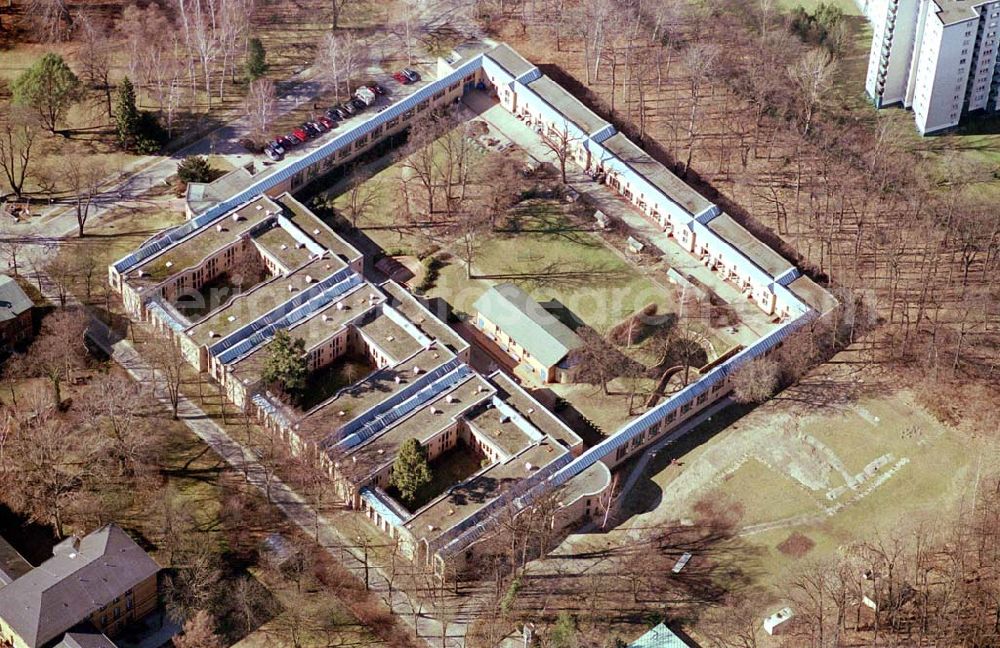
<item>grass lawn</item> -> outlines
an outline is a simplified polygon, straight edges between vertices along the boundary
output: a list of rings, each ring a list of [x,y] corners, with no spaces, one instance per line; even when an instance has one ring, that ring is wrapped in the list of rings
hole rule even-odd
[[[339,359],[332,364],[318,371],[313,372],[308,376],[302,401],[298,407],[303,411],[307,411],[325,400],[344,387],[355,383],[362,379],[374,370],[366,359],[346,357]]]
[[[372,648],[386,646],[384,642],[377,639],[362,625],[356,620],[339,599],[306,583],[300,588],[290,581],[275,578],[259,569],[252,569],[253,574],[262,580],[281,605],[283,611],[249,635],[234,645],[233,648],[324,648],[330,646],[350,646],[358,648]]]

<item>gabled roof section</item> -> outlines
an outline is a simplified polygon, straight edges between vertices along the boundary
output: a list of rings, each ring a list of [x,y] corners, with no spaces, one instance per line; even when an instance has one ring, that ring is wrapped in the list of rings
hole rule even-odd
[[[527,60],[512,48],[505,43],[501,43],[491,50],[486,51],[484,55],[493,61],[514,78],[518,78],[534,69],[536,67]]]
[[[14,279],[6,275],[0,275],[0,322],[11,320],[32,308],[33,302]]]
[[[612,153],[628,166],[631,170],[645,179],[668,198],[681,206],[691,215],[696,215],[711,207],[712,203],[671,172],[623,134],[617,133],[602,142],[603,147]],[[647,201],[653,198],[647,196]]]
[[[116,645],[104,634],[95,630],[81,630],[67,633],[63,638],[54,648],[116,648]]]
[[[476,310],[496,325],[545,366],[554,366],[572,350],[582,345],[582,340],[572,330],[549,313],[520,288],[513,284],[505,283],[493,287],[481,296],[474,304]]]
[[[600,117],[587,107],[577,98],[549,77],[543,75],[527,84],[528,88],[566,119],[574,124],[588,136],[596,133],[607,126],[608,122]]]
[[[790,262],[754,236],[747,230],[740,225],[728,214],[723,213],[708,222],[706,226],[730,244],[757,266],[773,278],[777,278],[794,267]]]
[[[60,636],[123,593],[156,574],[160,567],[117,525],[108,525],[83,538],[69,538],[53,548],[53,557],[0,590],[0,618],[32,648],[44,645]]]

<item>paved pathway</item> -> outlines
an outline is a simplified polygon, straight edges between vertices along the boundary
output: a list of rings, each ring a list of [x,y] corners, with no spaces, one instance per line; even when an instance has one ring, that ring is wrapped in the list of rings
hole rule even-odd
[[[320,514],[289,486],[276,476],[270,476],[252,451],[231,437],[192,400],[182,395],[178,405],[178,418],[232,467],[247,476],[248,482],[264,493],[270,492],[271,502],[308,535],[316,537],[319,544],[335,559],[363,580],[365,571],[363,550],[353,541],[345,536],[324,516]],[[110,344],[111,334],[105,325],[95,320],[92,336],[140,385],[154,385],[154,396],[168,407],[170,403],[165,380],[160,379],[157,372],[149,366],[130,342],[124,339]],[[463,646],[466,632],[466,620],[459,619],[449,624],[447,643],[441,643],[442,625],[429,614],[417,612],[415,633],[429,645],[456,648]],[[408,594],[398,589],[393,589],[391,598],[392,610],[405,623],[413,629],[415,604]],[[387,579],[381,568],[369,562],[370,586],[372,591],[384,601],[388,598],[389,587]]]
[[[715,293],[738,312],[741,322],[734,330],[727,329],[724,336],[732,336],[744,345],[752,344],[774,327],[767,315],[744,297],[736,287],[726,282],[664,233],[658,226],[650,221],[606,185],[595,181],[571,160],[567,165],[567,183],[598,209],[621,220],[633,231],[638,233],[658,248],[667,264],[682,274],[691,276]],[[559,166],[558,158],[541,140],[539,135],[482,92],[473,92],[465,96],[465,104],[493,128],[527,152],[532,158]]]

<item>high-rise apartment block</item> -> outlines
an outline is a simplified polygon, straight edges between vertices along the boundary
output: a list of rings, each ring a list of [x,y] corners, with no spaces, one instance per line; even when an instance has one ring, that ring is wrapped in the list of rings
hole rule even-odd
[[[998,62],[998,32],[1000,28],[1000,0],[871,0],[866,12],[872,21],[873,33],[866,88],[878,108],[899,103],[913,110],[917,127],[923,135],[957,126],[966,113],[981,111],[997,112],[1000,87],[1000,66]]]

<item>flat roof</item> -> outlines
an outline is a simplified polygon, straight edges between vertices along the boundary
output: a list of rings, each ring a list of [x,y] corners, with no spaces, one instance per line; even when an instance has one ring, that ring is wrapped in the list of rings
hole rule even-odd
[[[229,212],[214,225],[201,228],[191,235],[157,253],[133,270],[127,273],[127,282],[131,285],[156,285],[173,276],[197,266],[208,256],[219,249],[237,243],[243,234],[269,217],[280,212],[281,207],[264,194]],[[232,215],[237,215],[241,220],[233,222]],[[140,272],[144,276],[137,276]]]
[[[705,198],[628,138],[623,133],[617,133],[600,143],[639,175],[685,209],[690,215],[696,215],[711,207],[713,203]]]
[[[529,88],[567,119],[589,135],[607,126],[608,122],[601,118],[587,107],[578,99],[565,89],[550,78],[544,75],[527,84]]]
[[[529,71],[536,67],[512,48],[505,43],[501,43],[492,49],[485,52],[484,55],[488,57],[515,78],[519,77]]]
[[[788,289],[798,298],[821,315],[825,314],[836,308],[839,302],[835,297],[824,288],[805,275],[802,275],[794,280],[788,285]]]
[[[592,497],[601,493],[611,480],[611,471],[603,461],[597,461],[569,480],[563,487],[559,494],[559,499],[564,505],[568,505],[583,497]]]
[[[707,227],[729,243],[756,265],[769,274],[772,278],[776,278],[794,267],[790,262],[759,240],[727,214],[723,213],[707,222]]]
[[[187,333],[198,346],[212,344],[243,326],[257,320],[271,310],[286,302],[311,285],[305,278],[310,277],[314,283],[325,279],[344,267],[338,260],[327,258],[318,258],[285,277],[277,277],[263,283],[250,290],[235,297],[222,307],[216,310],[207,318],[188,328]],[[295,289],[290,292],[289,285]]]
[[[320,218],[304,205],[289,194],[285,193],[275,198],[276,202],[286,209],[295,224],[302,228],[303,232],[321,246],[329,250],[346,264],[350,263],[362,257],[362,253],[338,234]]]
[[[387,281],[379,286],[389,297],[388,303],[402,314],[412,323],[425,334],[443,344],[456,354],[469,347],[469,343],[443,321],[428,310],[418,299],[399,284],[393,281]]]
[[[978,8],[992,0],[934,0],[939,9],[937,14],[943,25],[947,26],[953,24],[964,22],[979,18],[980,12]]]
[[[346,305],[343,309],[338,309],[335,302],[304,320],[297,323],[288,330],[293,339],[303,339],[307,351],[324,342],[339,332],[348,321],[361,315],[368,309],[364,307],[375,307],[368,301],[367,296],[371,291],[371,284],[364,282],[338,300]],[[233,375],[246,384],[251,384],[259,379],[267,353],[266,349],[273,339],[272,338],[232,365],[230,370]],[[359,290],[364,297],[360,306],[356,297]]]
[[[530,437],[512,420],[508,418],[496,407],[488,406],[469,413],[466,417],[467,421],[476,431],[502,450],[504,454],[510,457],[518,454],[536,441]]]
[[[302,429],[315,440],[325,440],[329,435],[402,389],[415,377],[414,368],[419,367],[422,374],[431,371],[455,356],[446,350],[436,348],[421,351],[397,365],[384,368],[375,372],[354,386],[346,388],[335,397],[322,403],[307,414],[301,421]],[[403,379],[398,383],[394,380],[397,376]]]
[[[372,319],[359,324],[357,328],[392,359],[393,364],[398,363],[411,356],[424,347],[401,326],[385,315],[380,314]]]
[[[407,525],[417,540],[424,539],[431,541],[518,484],[539,469],[566,454],[566,450],[549,439],[545,439],[505,462],[497,463],[470,479],[451,488],[443,495],[417,512]]]
[[[503,400],[514,408],[529,422],[545,434],[553,438],[565,446],[572,449],[582,445],[582,439],[553,413],[546,408],[503,372],[499,370],[488,376],[501,391]]]
[[[393,461],[399,448],[406,439],[414,438],[423,443],[443,430],[457,425],[457,419],[464,413],[491,397],[496,391],[478,374],[471,374],[467,379],[428,402],[415,412],[401,419],[351,452],[350,457],[359,467],[355,476],[362,479],[369,476],[382,466]]]
[[[311,253],[307,248],[296,245],[297,241],[283,228],[279,226],[269,229],[253,238],[254,243],[270,254],[289,270],[293,270],[310,260]]]
[[[189,183],[186,189],[185,199],[192,212],[197,214],[231,197],[247,186],[254,178],[254,174],[245,167],[241,166],[226,173],[210,183]]]

